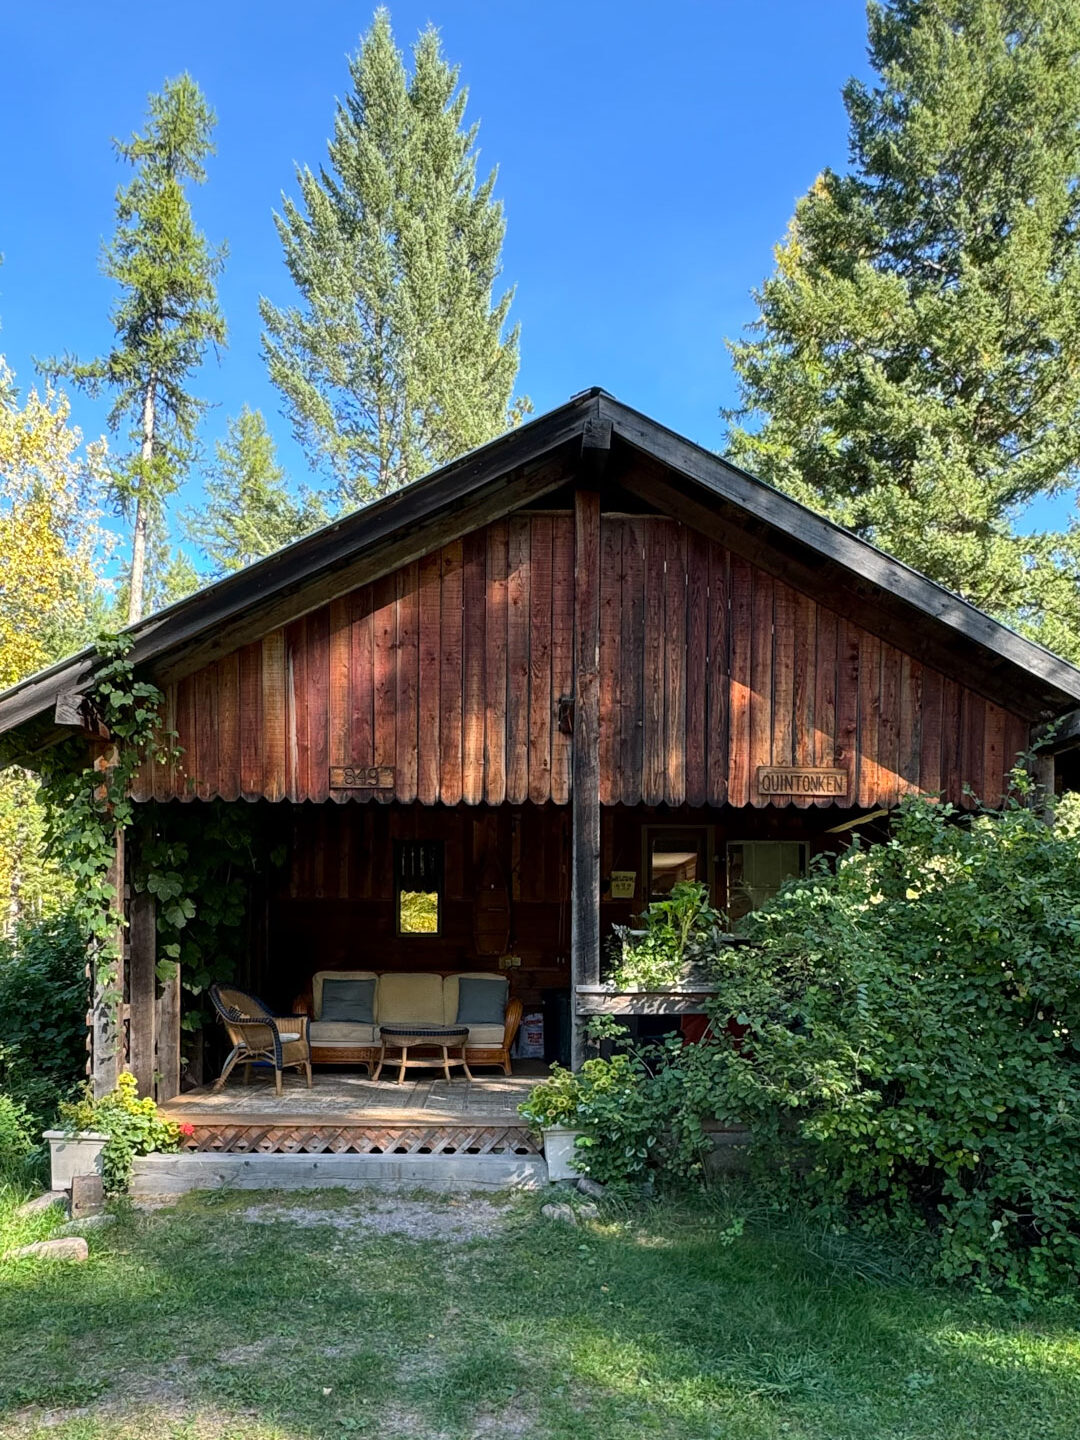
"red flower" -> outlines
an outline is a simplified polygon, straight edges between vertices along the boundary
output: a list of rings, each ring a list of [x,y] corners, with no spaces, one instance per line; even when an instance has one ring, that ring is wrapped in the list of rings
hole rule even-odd
[[[186,1122],[179,1125],[179,1134],[185,1138],[189,1138],[193,1136],[195,1132],[195,1127],[190,1122]]]

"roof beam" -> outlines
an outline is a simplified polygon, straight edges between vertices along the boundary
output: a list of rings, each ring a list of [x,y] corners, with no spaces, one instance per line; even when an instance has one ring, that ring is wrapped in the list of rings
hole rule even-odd
[[[1032,747],[1045,754],[1054,755],[1080,746],[1080,709],[1076,709],[1040,728],[1032,735]]]

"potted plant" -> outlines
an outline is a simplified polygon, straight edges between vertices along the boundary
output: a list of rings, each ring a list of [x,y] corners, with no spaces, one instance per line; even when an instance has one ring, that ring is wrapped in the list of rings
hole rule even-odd
[[[577,1178],[578,1170],[572,1161],[581,1128],[577,1123],[581,1091],[578,1076],[555,1063],[548,1078],[533,1089],[528,1099],[519,1108],[519,1113],[541,1134],[549,1178],[552,1182]]]
[[[70,1190],[74,1176],[103,1173],[102,1155],[109,1136],[95,1124],[94,1103],[88,1096],[78,1101],[66,1102],[61,1106],[62,1128],[44,1130],[43,1137],[50,1146],[51,1190]]]
[[[715,953],[724,928],[723,916],[710,905],[708,886],[699,882],[677,882],[665,899],[652,901],[639,917],[637,926],[615,925],[609,945],[610,968],[609,982],[615,991],[651,991],[675,987],[692,979],[702,960]]]
[[[69,1189],[74,1175],[97,1173],[102,1175],[106,1194],[118,1194],[127,1191],[135,1157],[155,1152],[177,1151],[180,1131],[175,1122],[162,1119],[152,1098],[139,1098],[135,1077],[126,1071],[119,1076],[114,1090],[96,1100],[89,1097],[60,1105],[63,1128],[44,1132],[51,1149],[52,1189]]]

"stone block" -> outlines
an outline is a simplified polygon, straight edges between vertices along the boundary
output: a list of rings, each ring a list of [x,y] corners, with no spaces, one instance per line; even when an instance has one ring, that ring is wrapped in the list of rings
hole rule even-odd
[[[47,1240],[13,1248],[5,1253],[4,1259],[33,1258],[80,1262],[88,1260],[88,1246],[84,1237],[68,1236],[62,1238]]]
[[[104,1208],[105,1200],[102,1175],[94,1173],[72,1176],[70,1215],[74,1219],[97,1214]]]
[[[68,1199],[66,1191],[60,1190],[49,1190],[24,1202],[15,1209],[15,1217],[23,1218],[44,1212],[55,1205],[62,1205],[66,1207]]]

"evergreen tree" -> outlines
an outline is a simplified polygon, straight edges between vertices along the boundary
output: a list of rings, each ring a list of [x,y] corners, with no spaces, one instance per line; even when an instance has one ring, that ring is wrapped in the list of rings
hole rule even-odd
[[[238,417],[228,420],[226,438],[216,443],[216,462],[210,469],[205,484],[207,504],[184,517],[187,537],[201,549],[216,576],[233,572],[311,532],[329,518],[320,498],[303,489],[298,500],[288,490],[283,469],[277,462],[275,445],[260,411],[244,406]]]
[[[187,597],[208,583],[207,577],[199,573],[190,557],[178,546],[170,543],[163,512],[155,508],[150,514],[145,540],[145,561],[143,579],[142,606],[144,614],[151,615]],[[129,579],[125,578],[116,588],[111,615],[106,628],[112,630],[121,628],[129,611]]]
[[[502,432],[528,405],[510,400],[518,367],[518,328],[503,334],[513,292],[493,298],[505,225],[501,204],[492,199],[496,172],[477,183],[476,126],[463,127],[467,91],[458,88],[458,72],[443,60],[436,31],[428,28],[415,44],[411,79],[392,38],[389,16],[381,9],[350,66],[352,91],[337,107],[327,169],[298,169],[299,203],[287,199],[276,221],[287,267],[299,293],[300,305],[282,309],[263,299],[264,349],[271,377],[281,392],[298,439],[334,476],[344,505],[354,506],[386,493]]]
[[[1013,526],[1025,504],[1075,485],[1080,452],[1080,6],[1073,0],[875,0],[869,5],[870,58],[879,78],[872,88],[852,79],[843,92],[850,123],[851,168],[845,175],[825,171],[798,205],[772,275],[758,293],[758,335],[731,346],[745,408],[730,415],[732,458],[1006,619],[1035,621],[1052,591],[1057,609],[1056,643],[1077,652],[1080,636],[1072,536],[1020,538]]]
[[[54,373],[66,373],[94,394],[104,386],[115,395],[108,422],[115,432],[128,420],[134,451],[111,472],[117,497],[133,519],[132,559],[128,588],[128,623],[142,616],[150,528],[194,455],[198,423],[207,405],[186,388],[210,345],[225,344],[225,324],[218,308],[215,282],[224,260],[224,248],[212,251],[194,222],[184,184],[205,182],[204,160],[215,151],[211,136],[217,119],[194,81],[186,73],[149,98],[145,132],[114,143],[119,156],[134,167],[134,179],[117,193],[117,230],[103,257],[103,272],[118,284],[121,294],[111,314],[116,337],[108,355],[84,364],[69,358],[48,365]]]

